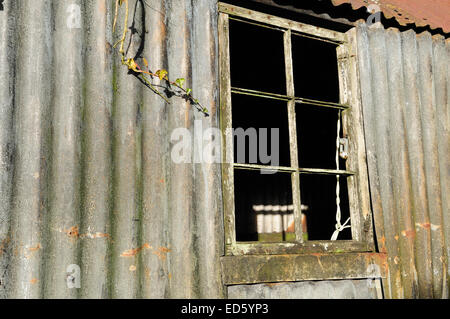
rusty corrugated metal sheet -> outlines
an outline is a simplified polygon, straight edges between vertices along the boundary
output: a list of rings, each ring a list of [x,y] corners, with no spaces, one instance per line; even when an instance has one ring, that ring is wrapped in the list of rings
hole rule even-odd
[[[428,32],[417,35],[411,30],[401,33],[397,29],[369,28],[363,23],[357,29],[359,64],[370,186],[376,229],[380,251],[387,251],[390,273],[385,290],[387,296],[394,298],[449,298],[450,214],[449,192],[450,188],[450,110],[449,106],[450,70],[448,63],[450,56],[450,43],[439,36],[432,37]]]
[[[120,64],[120,57],[111,46],[122,32],[120,27],[113,35],[112,28],[115,1],[106,0],[74,1],[26,0],[6,0],[0,18],[0,297],[32,298],[47,297],[67,298],[204,297],[214,298],[224,296],[220,275],[219,255],[223,254],[220,194],[220,170],[218,164],[174,164],[170,159],[170,133],[174,128],[185,127],[192,131],[194,118],[202,119],[204,128],[217,126],[217,4],[212,0],[184,1],[146,1],[130,0],[130,16],[134,15],[134,28],[139,32],[133,36],[129,55],[141,50],[153,68],[166,68],[172,77],[185,77],[188,85],[212,114],[207,118],[195,111],[184,100],[174,98],[170,106],[147,89]],[[81,289],[67,289],[67,267],[72,264],[81,266]],[[68,5],[78,6],[81,10],[81,28],[70,28],[68,21],[75,12]]]
[[[347,3],[351,4],[353,9],[358,9],[362,7],[367,7],[373,4],[379,6],[386,18],[391,18],[393,17],[403,26],[410,24],[414,24],[419,27],[428,26],[428,25],[433,29],[442,28],[446,33],[450,32],[450,0],[331,0],[335,6]]]

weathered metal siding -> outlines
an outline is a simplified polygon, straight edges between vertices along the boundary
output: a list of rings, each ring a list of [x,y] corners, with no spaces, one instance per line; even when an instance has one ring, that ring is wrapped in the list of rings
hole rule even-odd
[[[211,116],[206,118],[182,99],[172,98],[171,106],[147,89],[120,64],[120,57],[112,46],[122,31],[123,8],[119,20],[119,26],[113,36],[112,27],[115,0],[72,1],[28,0],[6,0],[0,18],[0,297],[34,298],[45,297],[71,298],[138,297],[221,297],[225,294],[221,283],[219,257],[223,252],[220,171],[218,164],[174,164],[170,158],[170,137],[173,129],[184,126],[193,132],[194,119],[201,119],[204,128],[217,126],[217,10],[215,1],[207,0],[146,1],[130,0],[130,17],[134,16],[134,26],[138,32],[131,41],[129,57],[141,50],[152,68],[166,68],[172,78],[184,77],[196,96],[209,110]],[[81,266],[81,289],[67,289],[67,267],[72,264]],[[81,28],[68,28],[72,3],[81,7]],[[194,153],[201,146],[193,141]]]
[[[433,37],[427,32],[418,35],[411,30],[402,33],[395,29],[386,30],[375,25],[369,29],[364,23],[357,27],[359,66],[371,195],[379,247],[382,252],[387,251],[390,273],[385,286],[386,296],[396,298],[449,298],[450,214],[449,200],[450,182],[450,139],[449,130],[450,118],[449,107],[450,71],[449,67],[450,43],[439,36]]]
[[[237,285],[228,287],[228,297],[232,299],[286,299],[374,299],[379,298],[374,282],[367,280],[336,280],[332,281],[309,281],[286,283],[254,284],[256,285]]]
[[[147,1],[151,8],[136,0],[129,0],[137,32],[131,41],[130,55],[142,51],[152,68],[166,68],[172,77],[184,77],[199,100],[209,109],[211,116],[206,119],[181,99],[173,98],[170,106],[128,74],[112,44],[117,41],[121,27],[112,35],[113,1],[103,0],[80,1],[6,0],[0,15],[0,297],[106,298],[226,297],[221,280],[219,256],[223,254],[223,237],[220,171],[218,164],[175,164],[170,157],[170,135],[174,128],[186,127],[193,133],[194,119],[202,119],[203,128],[218,126],[217,8],[215,0],[186,0]],[[389,253],[390,276],[385,285],[386,297],[448,297],[450,243],[449,173],[449,44],[441,38],[433,38],[429,35],[359,26],[357,31],[361,87],[373,208],[380,250]],[[227,289],[230,296],[249,297],[259,293],[271,297],[328,296],[321,293],[329,289],[343,297],[375,297],[365,282],[346,280],[337,282],[236,286]],[[67,289],[67,267],[72,264],[81,266],[81,289]],[[68,28],[71,3],[81,7],[81,28]],[[194,152],[201,148],[196,141],[192,141]]]

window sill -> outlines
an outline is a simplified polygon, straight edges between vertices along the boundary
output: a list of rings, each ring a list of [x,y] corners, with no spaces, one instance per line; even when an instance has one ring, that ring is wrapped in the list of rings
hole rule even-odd
[[[240,256],[243,255],[266,255],[287,254],[327,253],[361,252],[367,252],[374,251],[373,247],[367,243],[349,240],[329,241],[322,240],[320,241],[307,241],[303,243],[297,242],[238,242],[234,244],[226,245],[226,255]]]
[[[387,271],[387,258],[386,254],[380,253],[364,253],[323,253],[300,254],[266,255],[221,256],[221,262],[223,277],[224,285],[263,283],[268,282],[282,282],[312,280],[319,280],[377,278],[385,278]]]

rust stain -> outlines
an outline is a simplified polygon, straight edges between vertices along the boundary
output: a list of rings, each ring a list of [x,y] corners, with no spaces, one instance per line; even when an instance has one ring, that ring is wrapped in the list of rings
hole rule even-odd
[[[80,234],[79,232],[79,228],[76,224],[76,226],[73,226],[68,229],[65,229],[61,231],[65,233],[71,238],[74,239],[80,239],[87,238],[91,239],[100,238],[109,238],[110,240],[110,234],[98,232],[92,233],[89,229],[88,232],[84,234]]]
[[[80,236],[79,231],[79,230],[78,226],[74,226],[66,230],[63,231],[70,237],[73,238],[78,238]]]
[[[134,249],[130,249],[123,252],[122,253],[120,256],[123,257],[132,257],[134,256],[142,250],[145,249],[152,249],[152,247],[147,243],[146,243],[140,247]]]
[[[383,272],[381,273],[386,274],[388,273],[388,255],[385,253],[364,253],[362,254],[366,257],[366,261],[368,265],[374,263],[382,267]]]
[[[165,253],[167,253],[171,251],[171,249],[164,247],[159,247],[159,250]]]
[[[431,228],[431,224],[429,223],[416,223],[416,226],[421,227],[419,228],[429,229]]]
[[[154,254],[161,260],[165,260],[166,258],[166,254],[171,251],[171,249],[164,247],[159,247],[157,250],[152,252]]]
[[[32,247],[28,248],[28,251],[33,252],[34,252],[42,248],[41,244],[39,243],[34,247]]]
[[[160,183],[164,183],[166,181],[164,179],[160,179],[159,181]]]
[[[25,250],[24,253],[25,258],[29,259],[34,253],[42,248],[41,244],[39,243],[34,247],[30,247]]]
[[[161,11],[161,13],[160,17],[161,17],[158,22],[158,28],[159,32],[152,32],[152,39],[154,42],[155,43],[161,43],[166,37],[166,26],[164,20],[165,20],[165,16],[164,11]],[[146,29],[146,33],[148,32]]]
[[[415,236],[415,231],[413,230],[403,230],[401,233],[404,237],[409,238],[414,238]]]
[[[394,237],[397,242],[399,238],[399,237],[400,236],[396,235]]]
[[[91,233],[89,232],[85,234],[81,234],[80,233],[79,238],[88,238],[92,239],[99,238],[110,238],[109,234],[105,233],[98,232],[94,233]]]
[[[365,259],[366,264],[368,264],[378,263],[383,259],[384,253],[381,253],[370,252],[366,253],[361,253],[363,254],[358,253],[358,257],[360,255],[362,255]],[[380,256],[381,254],[381,258]]]
[[[30,283],[34,285],[35,284],[38,282],[38,279],[34,278],[30,280]]]
[[[386,239],[385,236],[382,236],[380,239],[381,248],[384,250],[385,250]]]

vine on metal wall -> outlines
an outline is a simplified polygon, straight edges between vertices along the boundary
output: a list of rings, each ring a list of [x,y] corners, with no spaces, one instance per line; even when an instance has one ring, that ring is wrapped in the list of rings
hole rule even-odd
[[[126,66],[130,71],[135,73],[152,91],[163,99],[169,104],[171,104],[169,98],[160,91],[152,84],[151,80],[158,77],[160,81],[164,81],[168,84],[165,89],[168,96],[178,96],[190,102],[198,111],[202,112],[205,116],[209,116],[208,109],[201,105],[198,99],[194,98],[192,93],[192,89],[184,87],[185,82],[185,78],[178,78],[174,81],[169,80],[168,73],[166,69],[160,69],[153,73],[149,68],[149,63],[143,56],[142,60],[145,68],[139,66],[133,58],[127,58],[124,48],[125,39],[129,30],[128,25],[129,5],[128,0],[116,0],[115,7],[115,13],[113,25],[113,32],[115,29],[117,22],[119,8],[125,3],[125,16],[124,20],[123,33],[121,38],[118,42],[114,44],[114,48],[120,44],[119,51],[121,58],[121,63]]]

